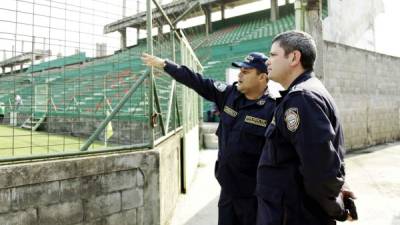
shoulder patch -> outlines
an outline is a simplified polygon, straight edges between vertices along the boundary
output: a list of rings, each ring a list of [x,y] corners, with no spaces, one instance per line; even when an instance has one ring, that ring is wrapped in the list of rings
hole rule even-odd
[[[286,110],[284,116],[285,116],[284,119],[286,123],[287,129],[292,132],[294,132],[297,130],[300,123],[300,119],[299,115],[298,110],[297,108],[290,108]]]
[[[225,106],[223,110],[224,112],[233,117],[236,117],[238,113],[239,112],[237,112],[229,107],[227,106]]]
[[[258,118],[250,116],[246,116],[245,118],[245,122],[248,123],[253,124],[259,126],[266,127],[267,125],[267,121],[263,119]]]
[[[223,92],[226,90],[227,86],[228,85],[224,83],[219,81],[214,81],[214,86],[218,91]]]

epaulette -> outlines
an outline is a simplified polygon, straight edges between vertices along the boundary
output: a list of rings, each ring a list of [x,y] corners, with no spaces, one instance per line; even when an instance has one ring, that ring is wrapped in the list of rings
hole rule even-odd
[[[294,85],[289,91],[289,95],[291,93],[297,92],[300,92],[304,90],[304,85],[301,85],[305,83],[303,83],[302,83],[298,85]]]

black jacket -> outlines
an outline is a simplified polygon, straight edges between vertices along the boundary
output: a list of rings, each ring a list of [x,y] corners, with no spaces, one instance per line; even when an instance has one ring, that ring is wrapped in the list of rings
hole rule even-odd
[[[343,203],[339,194],[344,181],[344,142],[342,128],[338,118],[337,108],[331,96],[320,81],[310,72],[305,72],[296,79],[286,91],[281,92],[282,98],[278,99],[273,121],[266,131],[266,141],[260,161],[257,177],[257,194],[260,200],[258,225],[286,224],[295,225],[322,225],[335,224],[335,219],[344,215]]]
[[[216,164],[215,173],[216,177],[220,184],[223,191],[232,197],[246,197],[253,196],[256,183],[256,175],[258,163],[265,140],[264,135],[267,127],[271,121],[275,104],[275,100],[266,93],[261,98],[246,105],[239,104],[246,97],[237,90],[235,85],[227,85],[223,83],[204,78],[199,74],[195,73],[185,66],[180,66],[167,61],[164,70],[179,82],[191,88],[204,98],[210,101],[215,102],[220,112],[220,122],[217,131],[219,146],[218,160]]]

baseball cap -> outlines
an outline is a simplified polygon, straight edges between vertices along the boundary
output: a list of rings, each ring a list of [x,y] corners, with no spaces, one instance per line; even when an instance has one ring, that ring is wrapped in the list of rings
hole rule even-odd
[[[234,62],[233,61],[232,66],[240,68],[255,68],[262,72],[268,73],[267,72],[267,67],[266,62],[268,59],[268,58],[265,54],[258,52],[253,52],[246,56],[246,57],[243,62]]]

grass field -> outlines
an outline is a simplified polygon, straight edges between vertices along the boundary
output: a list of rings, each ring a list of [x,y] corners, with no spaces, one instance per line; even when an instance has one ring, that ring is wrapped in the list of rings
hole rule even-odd
[[[43,132],[32,131],[15,127],[0,125],[0,158],[27,156],[34,155],[53,154],[65,152],[70,152],[79,151],[80,146],[81,146],[85,143],[86,139],[82,138],[52,134],[47,133]],[[100,142],[96,142],[89,148],[91,149],[100,148],[104,147],[104,143]]]

